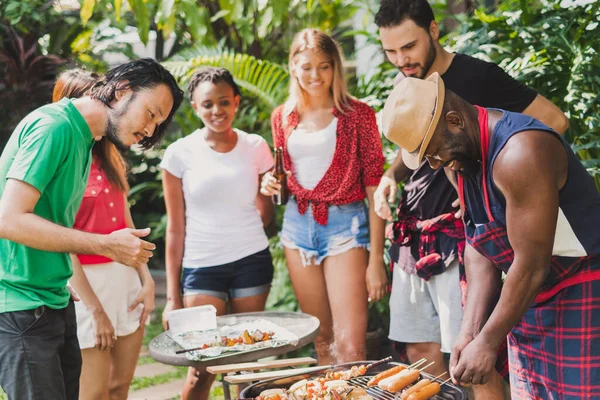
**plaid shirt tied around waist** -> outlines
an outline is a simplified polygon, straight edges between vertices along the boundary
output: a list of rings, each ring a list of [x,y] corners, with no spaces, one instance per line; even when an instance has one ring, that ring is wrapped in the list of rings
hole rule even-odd
[[[431,219],[421,220],[406,213],[399,206],[397,219],[393,224],[388,225],[386,235],[392,242],[400,246],[409,246],[414,250],[412,255],[416,262],[416,275],[427,281],[433,276],[443,273],[446,269],[446,265],[440,251],[437,235],[442,234],[457,240],[457,249],[459,265],[462,271],[464,263],[463,259],[465,244],[465,233],[463,221],[454,217],[453,213],[443,214]],[[417,240],[419,246],[410,246]]]

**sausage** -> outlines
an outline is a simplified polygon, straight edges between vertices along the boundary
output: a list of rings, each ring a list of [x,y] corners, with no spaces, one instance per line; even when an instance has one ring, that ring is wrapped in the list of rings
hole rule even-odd
[[[432,382],[428,379],[423,379],[417,383],[403,392],[401,396],[401,400],[406,400],[413,393],[417,392],[417,391],[425,386],[430,384]]]
[[[422,388],[418,391],[410,395],[406,400],[427,400],[439,393],[441,390],[441,386],[438,382],[434,382]]]
[[[386,390],[390,392],[395,393],[404,388],[418,379],[420,375],[420,371],[418,370],[407,369],[396,375],[394,375],[392,380],[388,384]]]
[[[378,386],[383,390],[387,390],[387,386],[391,381],[397,374],[396,374],[389,377],[383,379],[378,382]]]
[[[376,385],[382,380],[396,374],[407,368],[404,366],[397,366],[382,372],[372,377],[367,384],[367,387],[371,387]]]

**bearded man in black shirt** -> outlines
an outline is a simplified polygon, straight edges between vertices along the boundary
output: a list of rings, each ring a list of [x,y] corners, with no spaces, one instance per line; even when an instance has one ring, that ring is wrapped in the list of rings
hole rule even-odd
[[[376,212],[380,217],[394,222],[391,234],[393,243],[390,253],[394,267],[391,300],[390,339],[406,345],[406,353],[411,363],[424,357],[436,363],[427,370],[435,376],[447,371],[443,353],[449,353],[460,328],[462,313],[459,274],[464,246],[464,229],[457,213],[457,194],[443,170],[432,170],[426,161],[413,171],[406,167],[399,151],[396,159],[384,175],[374,196]],[[485,107],[492,107],[526,114],[541,121],[561,134],[568,128],[568,119],[556,106],[535,91],[512,78],[498,66],[461,54],[451,53],[443,49],[439,42],[439,25],[435,22],[432,9],[426,0],[383,0],[374,21],[379,27],[383,49],[389,61],[400,70],[396,83],[405,77],[424,78],[437,71],[448,88],[470,103]],[[497,374],[490,383],[472,388],[477,399],[494,400],[503,398],[503,382]],[[397,183],[406,181],[401,202],[394,220],[388,202],[396,199]]]

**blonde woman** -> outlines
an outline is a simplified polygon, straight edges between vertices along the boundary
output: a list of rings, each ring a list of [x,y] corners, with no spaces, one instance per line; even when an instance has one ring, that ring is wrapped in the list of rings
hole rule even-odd
[[[383,261],[384,221],[375,215],[373,208],[373,195],[382,174],[384,160],[374,112],[369,106],[351,97],[347,91],[339,48],[331,37],[317,29],[306,29],[297,34],[291,46],[289,61],[291,80],[289,99],[272,113],[272,125],[274,144],[283,148],[285,168],[290,174],[288,181],[291,197],[285,211],[281,238],[292,283],[302,311],[318,317],[321,323],[320,333],[315,342],[316,349],[321,365],[335,361],[344,362],[364,359],[368,296],[373,301],[380,299],[387,291],[387,277]],[[281,186],[268,172],[262,179],[261,192],[266,195],[276,194]],[[363,201],[368,198],[368,208]]]

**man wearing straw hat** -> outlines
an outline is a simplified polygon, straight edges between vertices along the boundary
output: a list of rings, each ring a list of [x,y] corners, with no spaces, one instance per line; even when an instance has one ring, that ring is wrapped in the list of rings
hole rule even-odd
[[[590,176],[564,139],[549,127],[529,116],[496,109],[473,106],[446,88],[438,73],[434,73],[425,80],[406,78],[392,91],[384,106],[383,121],[385,135],[402,148],[402,159],[406,166],[414,170],[426,159],[434,171],[443,167],[456,173],[466,235],[465,266],[469,285],[461,330],[452,350],[450,370],[455,383],[480,385],[486,383],[493,373],[498,349],[508,335],[511,393],[512,399],[583,399],[600,398],[600,239],[600,196]],[[494,295],[501,286],[501,272],[507,273],[498,302]]]
[[[403,195],[395,216],[390,235],[393,243],[390,252],[394,264],[392,292],[390,301],[391,317],[389,338],[397,342],[406,343],[406,353],[413,362],[423,357],[436,361],[437,373],[445,370],[443,352],[447,354],[460,328],[461,314],[461,300],[458,277],[462,262],[462,251],[465,243],[462,222],[454,217],[456,193],[442,170],[434,170],[425,162],[413,171],[404,164],[400,153],[396,159],[384,175],[374,197],[376,211],[380,217],[392,221],[392,212],[388,204],[396,199],[397,183],[405,180]],[[467,56],[448,52],[439,43],[440,32],[432,10],[426,0],[383,0],[374,21],[379,27],[383,49],[390,62],[399,69],[399,79],[408,76],[422,79],[434,72],[441,74],[449,88],[471,103],[489,107],[496,107],[526,114],[542,121],[561,133],[567,129],[568,121],[563,113],[547,99],[514,79],[496,65]],[[501,379],[494,379],[493,384],[476,388],[477,399],[492,400],[503,398]],[[504,356],[504,362],[498,361],[499,370],[506,376],[507,364]]]

